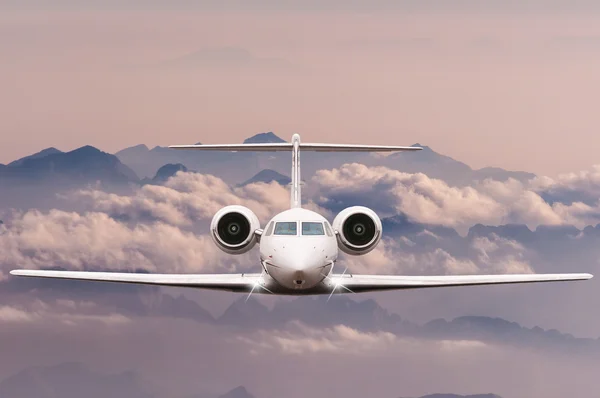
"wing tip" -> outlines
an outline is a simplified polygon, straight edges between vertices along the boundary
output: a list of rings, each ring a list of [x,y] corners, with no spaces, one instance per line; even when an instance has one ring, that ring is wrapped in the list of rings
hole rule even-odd
[[[10,271],[9,270],[9,274],[13,276],[29,276],[34,274],[35,272],[35,270],[17,269],[15,269]]]

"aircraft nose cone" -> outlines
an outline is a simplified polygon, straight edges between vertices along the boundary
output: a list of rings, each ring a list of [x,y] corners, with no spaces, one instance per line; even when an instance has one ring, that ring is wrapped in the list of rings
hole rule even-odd
[[[271,276],[279,283],[287,288],[297,290],[312,288],[324,279],[324,269],[327,264],[327,259],[325,255],[324,250],[317,245],[311,244],[303,244],[298,237],[298,242],[287,243],[276,250],[275,255],[270,260],[273,265],[269,271]]]
[[[293,282],[295,286],[300,287],[306,283],[306,275],[304,271],[295,271],[293,274]]]
[[[304,275],[307,270],[314,268],[320,265],[320,260],[315,252],[311,250],[312,251],[306,251],[302,253],[296,253],[290,260],[290,266],[293,270],[298,276]]]

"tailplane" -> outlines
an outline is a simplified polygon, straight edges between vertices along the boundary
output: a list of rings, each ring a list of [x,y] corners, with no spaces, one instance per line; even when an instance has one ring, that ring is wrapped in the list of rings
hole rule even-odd
[[[361,145],[349,144],[309,143],[301,143],[299,134],[294,134],[290,143],[263,143],[241,144],[224,144],[192,145],[173,145],[168,147],[174,149],[180,149],[210,151],[227,151],[231,152],[246,151],[266,152],[281,151],[292,151],[291,187],[291,207],[296,208],[301,207],[301,189],[300,166],[300,151],[331,152],[385,152],[408,151],[417,151],[422,149],[421,147],[405,146]]]

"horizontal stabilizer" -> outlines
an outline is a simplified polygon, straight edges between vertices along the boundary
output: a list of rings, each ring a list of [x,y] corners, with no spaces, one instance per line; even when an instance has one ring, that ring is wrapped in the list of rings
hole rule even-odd
[[[407,151],[417,151],[422,149],[421,147],[403,146],[364,145],[342,144],[308,143],[300,143],[298,148],[302,151],[331,152],[384,152]],[[172,145],[168,148],[177,149],[183,149],[209,151],[229,151],[233,152],[244,151],[266,151],[270,152],[275,151],[293,151],[293,143],[262,143],[260,144],[231,144],[199,145]]]
[[[403,146],[368,145],[340,144],[314,143],[301,143],[299,148],[303,151],[332,152],[385,152],[408,151],[417,151],[422,149],[421,147]]]
[[[292,143],[259,143],[257,144],[218,144],[210,145],[212,144],[204,145],[172,145],[168,147],[172,149],[189,149],[207,151],[231,151],[235,152],[240,151],[290,151],[294,148]]]

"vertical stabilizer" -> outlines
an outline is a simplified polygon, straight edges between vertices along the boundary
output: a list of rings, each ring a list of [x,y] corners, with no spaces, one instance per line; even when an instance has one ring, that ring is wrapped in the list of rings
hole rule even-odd
[[[300,138],[299,134],[294,134],[292,138],[292,160],[291,183],[291,208],[301,208],[301,188],[300,165]]]

